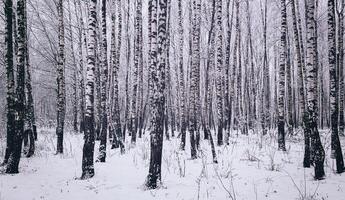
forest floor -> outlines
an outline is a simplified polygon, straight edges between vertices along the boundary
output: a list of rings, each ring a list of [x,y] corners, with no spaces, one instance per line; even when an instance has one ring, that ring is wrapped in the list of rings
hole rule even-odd
[[[88,180],[78,180],[81,174],[81,168],[83,136],[67,133],[64,142],[64,155],[54,155],[56,138],[53,129],[40,129],[35,156],[31,158],[22,158],[20,164],[20,173],[16,175],[6,175],[0,168],[0,200],[77,200],[81,199],[106,200],[110,199],[123,200],[193,200],[203,199],[216,200],[232,199],[237,200],[255,200],[268,199],[273,200],[314,199],[345,200],[345,174],[341,175],[334,173],[335,167],[334,161],[329,158],[330,144],[330,135],[328,131],[322,131],[323,142],[327,155],[325,162],[326,179],[321,181],[313,181],[313,168],[304,169],[302,165],[304,148],[302,138],[288,138],[286,142],[288,152],[277,151],[277,143],[269,136],[261,138],[256,135],[245,136],[232,133],[229,146],[216,147],[218,164],[212,164],[211,148],[208,141],[202,141],[198,160],[190,160],[190,154],[188,141],[185,152],[179,151],[179,139],[174,138],[169,141],[165,140],[163,146],[162,186],[156,190],[144,190],[143,185],[148,172],[149,158],[149,134],[138,140],[135,147],[127,144],[125,155],[121,155],[118,149],[112,150],[108,147],[106,163],[95,163],[95,177]],[[3,157],[5,146],[5,140],[0,138],[0,162]],[[96,142],[95,157],[97,157],[99,142]],[[345,144],[344,137],[341,144]]]

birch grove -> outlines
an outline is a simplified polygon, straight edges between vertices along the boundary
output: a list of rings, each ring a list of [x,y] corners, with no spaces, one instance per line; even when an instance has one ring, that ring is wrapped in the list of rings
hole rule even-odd
[[[22,173],[31,162],[24,162],[20,159],[37,159],[43,150],[51,149],[58,160],[75,156],[80,151],[80,159],[75,159],[81,171],[80,180],[96,178],[115,157],[122,161],[131,157],[132,164],[139,169],[143,165],[147,173],[141,183],[146,191],[164,187],[166,173],[178,173],[180,179],[195,172],[194,165],[202,163],[201,172],[197,178],[198,195],[204,191],[202,178],[216,177],[231,199],[237,199],[233,180],[238,176],[229,172],[223,172],[218,169],[237,157],[236,149],[247,148],[241,154],[241,160],[256,162],[258,167],[286,173],[297,186],[289,171],[276,163],[276,153],[283,157],[279,160],[296,168],[313,169],[313,180],[333,179],[331,175],[344,173],[345,98],[344,51],[344,18],[345,0],[281,0],[277,1],[261,0],[91,0],[87,1],[79,0],[3,0],[0,24],[0,35],[4,38],[0,45],[0,98],[3,102],[0,106],[0,143],[2,160],[0,172],[11,174]],[[290,162],[290,152],[297,150],[299,163]],[[224,177],[232,183],[228,190],[224,183]],[[211,164],[215,166],[211,176],[207,173]],[[304,181],[308,180],[309,173],[304,172]],[[261,155],[268,151],[266,158]],[[76,146],[75,141],[83,143]]]

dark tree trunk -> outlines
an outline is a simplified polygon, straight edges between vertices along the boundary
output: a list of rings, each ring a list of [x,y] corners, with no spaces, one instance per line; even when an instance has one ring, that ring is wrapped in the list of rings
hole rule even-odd
[[[25,47],[26,31],[25,27],[26,15],[25,8],[26,0],[17,0],[17,9],[18,39],[17,66],[17,85],[14,104],[14,130],[11,134],[11,143],[8,160],[6,168],[6,173],[11,174],[20,172],[18,169],[21,156],[22,143],[22,139],[24,131],[25,105]],[[11,2],[6,2],[9,7]],[[10,60],[8,54],[7,62]],[[7,24],[8,26],[9,21],[8,19]],[[9,68],[9,64],[7,67]]]
[[[336,159],[337,173],[342,173],[344,170],[344,164],[341,146],[340,143],[338,131],[338,109],[339,103],[337,98],[339,94],[338,81],[337,73],[336,52],[336,39],[335,6],[335,0],[328,0],[328,34],[329,52],[328,56],[329,60],[330,86],[330,101],[331,123],[331,158]]]
[[[5,29],[5,33],[6,53],[5,58],[7,85],[7,99],[6,97],[7,103],[7,134],[6,147],[5,156],[3,164],[8,164],[8,159],[13,149],[13,140],[15,132],[15,125],[14,121],[15,117],[15,85],[14,74],[13,51],[13,23],[12,19],[13,13],[13,4],[12,0],[6,0],[4,9],[5,15],[5,23],[6,21]]]
[[[339,73],[338,82],[338,87],[339,93],[338,97],[339,101],[339,129],[340,135],[344,135],[344,128],[345,124],[344,113],[344,92],[345,88],[344,81],[344,38],[343,40],[344,34],[344,16],[345,2],[344,0],[340,0],[340,10],[338,13],[338,75]]]

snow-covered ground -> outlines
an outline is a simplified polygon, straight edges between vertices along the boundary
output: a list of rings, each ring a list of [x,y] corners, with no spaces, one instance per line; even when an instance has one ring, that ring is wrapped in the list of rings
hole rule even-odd
[[[277,151],[276,141],[267,137],[260,139],[257,135],[245,136],[232,134],[229,146],[217,147],[218,164],[212,164],[211,148],[207,141],[202,142],[198,160],[190,160],[188,141],[185,152],[178,151],[179,139],[175,138],[169,141],[164,140],[162,174],[163,184],[161,188],[156,190],[144,190],[143,185],[148,171],[149,155],[149,134],[138,140],[136,147],[131,147],[127,143],[125,155],[120,155],[119,150],[107,150],[107,163],[95,163],[96,176],[89,180],[78,180],[81,174],[81,165],[83,136],[67,133],[64,140],[65,150],[64,155],[54,155],[56,138],[52,129],[40,129],[39,134],[39,140],[36,147],[36,155],[31,158],[21,158],[20,173],[16,175],[7,175],[0,171],[0,200],[71,200],[99,199],[104,200],[151,200],[182,200],[203,199],[216,200],[231,199],[242,200],[269,199],[273,200],[314,199],[345,200],[345,174],[339,175],[334,173],[334,161],[329,159],[330,135],[327,131],[323,132],[323,143],[327,152],[327,156],[325,164],[326,179],[322,181],[313,181],[313,168],[307,169],[302,168],[303,152],[303,140],[296,138],[288,138],[287,143],[287,153]],[[3,139],[0,143],[0,155],[2,160],[5,148],[5,143]],[[98,148],[96,144],[95,157],[97,156]]]

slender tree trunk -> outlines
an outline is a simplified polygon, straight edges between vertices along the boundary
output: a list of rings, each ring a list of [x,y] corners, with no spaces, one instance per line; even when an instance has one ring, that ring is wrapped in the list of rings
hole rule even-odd
[[[335,0],[328,0],[328,36],[329,50],[328,54],[329,62],[330,84],[330,101],[331,123],[331,158],[336,159],[337,173],[342,173],[344,170],[344,164],[342,152],[338,132],[338,107],[339,103],[337,98],[339,94],[338,81],[337,73],[336,52],[336,30],[335,7]]]
[[[184,67],[183,51],[184,43],[184,39],[183,18],[183,13],[182,0],[178,0],[178,10],[179,20],[178,25],[179,39],[179,61],[178,66],[179,64],[179,80],[180,94],[181,124],[181,141],[180,148],[181,150],[185,150],[186,138],[186,127],[187,129],[186,118],[185,94]]]
[[[111,126],[113,131],[113,139],[112,148],[116,148],[119,144],[121,151],[122,155],[125,151],[124,146],[124,138],[121,129],[120,108],[119,95],[118,76],[120,68],[120,55],[122,40],[122,35],[121,37],[122,29],[122,23],[121,4],[121,0],[117,0],[118,18],[118,30],[117,47],[116,49],[115,32],[115,14],[113,14],[112,19],[112,41],[111,46],[112,44],[111,51],[111,63],[113,70],[112,69],[113,89],[113,102],[112,107],[113,105],[112,112],[113,110],[112,119],[112,123],[113,125]]]
[[[26,77],[25,76],[26,99],[26,103],[25,107],[26,107],[25,113],[26,118],[25,121],[24,140],[27,139],[29,140],[29,148],[27,152],[26,153],[26,157],[30,157],[34,154],[35,148],[35,135],[37,139],[37,136],[34,109],[34,104],[32,91],[31,76],[31,69],[29,51],[28,44],[27,21],[27,17],[25,17],[25,41],[24,45],[25,51]],[[25,16],[27,16],[27,6],[25,3]],[[26,150],[28,149],[23,149]]]
[[[95,77],[95,64],[96,60],[95,55],[96,27],[97,19],[96,8],[97,0],[90,0],[90,6],[88,16],[88,34],[87,69],[86,84],[85,91],[86,99],[85,97],[86,102],[85,123],[84,144],[83,149],[82,168],[82,172],[81,179],[86,179],[90,178],[94,176],[94,156],[95,134],[95,120],[94,109],[95,103],[94,105]]]
[[[58,74],[57,81],[57,88],[58,86],[57,93],[57,126],[56,130],[57,138],[57,154],[62,153],[63,153],[63,146],[64,124],[65,120],[66,104],[66,100],[65,77],[65,51],[64,26],[63,1],[59,0],[58,4],[58,8],[59,30],[59,36],[58,34],[59,40],[58,54],[57,63],[57,76]]]
[[[307,81],[307,117],[306,130],[310,133],[311,139],[311,160],[315,167],[315,179],[319,180],[323,178],[325,174],[323,165],[325,157],[325,153],[321,142],[318,130],[318,126],[317,99],[317,72],[318,64],[316,60],[316,54],[315,45],[317,37],[316,38],[315,17],[315,0],[307,0],[306,9],[307,38],[307,48],[306,67],[307,75],[306,73]]]
[[[279,87],[278,108],[278,149],[284,151],[286,150],[285,145],[285,122],[284,105],[285,83],[285,74],[286,62],[287,39],[286,37],[287,33],[287,29],[286,8],[286,0],[281,0],[281,28],[280,49],[280,54],[279,75]]]
[[[225,101],[225,108],[224,113],[225,111],[225,117],[224,124],[226,131],[225,140],[226,144],[229,144],[229,139],[231,127],[231,120],[232,110],[229,93],[230,93],[230,65],[230,59],[231,47],[232,31],[233,17],[234,5],[234,1],[232,1],[231,18],[230,20],[230,0],[227,0],[227,29],[226,40],[225,67],[225,82],[226,80],[225,87],[224,95]],[[207,91],[206,89],[205,94]]]
[[[101,60],[100,64],[101,70],[100,68],[101,74],[101,119],[100,140],[99,155],[98,160],[101,162],[105,162],[106,156],[107,133],[108,124],[107,107],[107,94],[108,70],[107,49],[107,19],[106,21],[107,2],[106,0],[102,0],[101,11]]]
[[[141,47],[140,42],[141,39],[140,34],[141,14],[142,4],[141,0],[136,0],[136,14],[134,26],[135,33],[134,50],[134,66],[133,71],[132,86],[133,88],[132,93],[131,110],[130,125],[131,123],[130,132],[132,137],[131,138],[131,143],[134,144],[136,143],[137,127],[138,121],[137,110],[138,104],[137,100],[138,92],[138,73],[140,65],[140,54],[142,53],[142,49],[139,48]]]
[[[222,33],[223,35],[222,22],[222,2],[221,0],[217,0],[216,5],[216,34],[216,46],[217,50],[216,52],[217,78],[216,85],[217,107],[218,124],[217,137],[217,143],[219,146],[223,144],[223,102],[222,79],[223,57],[223,40]]]
[[[127,129],[131,129],[129,117],[130,113],[130,109],[131,103],[129,95],[129,76],[131,69],[131,60],[130,62],[131,54],[131,39],[129,31],[129,25],[127,27],[126,25],[127,44],[127,63],[128,67],[126,71],[125,89],[126,95],[125,118],[124,116],[125,120],[123,132],[123,140],[125,140],[126,133]],[[129,24],[130,19],[130,0],[128,0],[127,3],[127,24]]]
[[[263,27],[264,31],[263,35],[264,41],[264,48],[263,69],[263,89],[261,105],[262,107],[261,111],[262,111],[261,115],[262,119],[261,123],[263,131],[263,135],[266,135],[270,126],[270,89],[269,68],[268,58],[267,41],[267,0],[265,0],[264,10],[262,11],[263,19]]]
[[[80,107],[79,106],[80,112],[80,117],[79,121],[80,125],[79,130],[80,132],[84,132],[84,126],[85,106],[85,92],[84,69],[84,65],[83,44],[83,32],[84,26],[83,17],[80,0],[74,0],[74,2],[76,18],[78,22],[78,55],[79,59],[78,68],[79,83],[80,97],[80,103],[79,101]],[[85,34],[84,36],[84,40],[86,40]],[[79,10],[77,10],[77,7],[79,7]]]
[[[243,119],[242,101],[243,97],[242,88],[242,60],[241,39],[241,33],[240,12],[240,4],[239,0],[236,0],[236,35],[235,48],[234,55],[234,65],[236,66],[237,70],[237,74],[234,75],[234,78],[236,78],[236,82],[237,90],[235,104],[235,111],[236,109],[235,117],[237,129],[238,130],[242,129],[244,120]]]
[[[305,85],[303,68],[305,68],[304,65],[303,56],[304,52],[302,52],[301,46],[303,42],[303,41],[300,40],[300,34],[302,34],[298,28],[298,24],[296,12],[295,0],[291,0],[292,7],[293,27],[294,33],[295,49],[297,56],[298,79],[299,102],[299,106],[301,111],[302,126],[303,128],[305,144],[305,148],[303,166],[307,168],[311,167],[310,166],[310,137],[309,133],[305,129],[305,121],[306,119],[305,114],[306,110],[305,105]]]
[[[200,17],[199,19],[201,6],[200,4],[200,0],[193,0],[192,3],[192,29],[191,48],[192,52],[191,67],[190,77],[191,79],[190,88],[189,105],[190,103],[189,122],[190,141],[191,145],[191,159],[197,159],[196,144],[196,134],[198,127],[198,102],[197,102],[200,98],[199,90],[200,80],[199,78],[200,74]]]
[[[216,0],[212,0],[212,12],[211,25],[210,29],[208,33],[208,45],[207,50],[208,54],[206,66],[205,79],[205,109],[204,113],[205,117],[204,128],[204,139],[209,139],[211,131],[210,131],[212,111],[212,80],[211,72],[214,68],[215,62],[215,33],[214,29],[215,25],[216,5]]]
[[[3,164],[7,164],[10,155],[13,150],[14,143],[15,129],[15,82],[14,78],[13,47],[13,20],[12,22],[13,14],[13,4],[12,0],[6,0],[4,8],[5,18],[5,35],[6,51],[5,58],[6,72],[7,98],[6,96],[7,104],[7,130],[5,158],[4,159]]]
[[[146,114],[142,111],[144,110],[143,106],[144,102],[144,87],[143,89],[144,83],[144,74],[143,76],[144,70],[143,50],[143,34],[142,5],[142,0],[138,0],[138,4],[137,6],[139,18],[139,23],[137,36],[138,38],[139,59],[138,76],[139,80],[138,81],[138,135],[140,139],[142,137],[144,121],[144,114]]]
[[[238,42],[240,25],[239,20],[239,4],[238,0],[236,0],[235,6],[236,8],[236,20],[235,24],[236,30],[234,46],[233,55],[233,62],[231,78],[230,83],[231,81],[230,88],[230,104],[234,111],[232,114],[233,115],[231,120],[233,120],[232,124],[234,125],[234,128],[238,129],[238,105],[236,101],[237,97],[236,87],[238,86],[234,84],[238,84],[236,78],[236,74],[238,62]]]
[[[26,15],[25,8],[26,0],[17,0],[17,14],[18,34],[17,43],[18,41],[17,62],[17,85],[15,93],[14,106],[14,129],[11,129],[11,133],[10,140],[11,140],[8,160],[6,168],[6,173],[10,174],[19,173],[18,168],[20,160],[21,155],[22,143],[22,139],[24,131],[25,105],[25,47],[26,31],[25,27]],[[8,77],[11,76],[10,62],[10,56],[11,55],[7,54],[7,69]],[[12,30],[8,28],[9,23],[9,18],[7,21],[7,31]],[[6,2],[9,7],[11,2]],[[9,36],[10,32],[7,32],[7,36]],[[11,12],[5,12],[8,14]]]
[[[71,50],[73,67],[74,67],[73,74],[73,85],[72,83],[73,91],[73,100],[72,98],[73,106],[73,128],[74,132],[78,132],[78,69],[75,55],[74,46],[74,39],[72,25],[72,13],[71,9],[70,0],[68,2],[69,22],[69,30]]]
[[[246,3],[248,27],[247,26],[248,32],[248,48],[247,48],[249,52],[248,57],[248,64],[249,72],[247,76],[248,87],[247,90],[248,97],[247,100],[248,107],[247,112],[248,112],[247,117],[248,117],[247,122],[247,128],[252,129],[254,125],[254,123],[257,119],[256,103],[256,99],[255,80],[256,80],[255,73],[254,51],[252,33],[252,24],[250,0],[247,0]]]
[[[286,113],[285,117],[286,115],[287,134],[291,135],[293,131],[293,106],[292,104],[293,100],[292,81],[292,73],[291,68],[293,68],[291,61],[291,49],[289,35],[288,26],[286,23],[286,48],[285,52],[286,54],[286,58],[285,73],[286,73],[285,77],[286,93],[285,91]],[[284,134],[286,135],[286,133],[284,130]]]
[[[147,188],[152,189],[159,187],[161,180],[161,169],[162,157],[164,118],[164,107],[165,99],[164,101],[165,81],[165,67],[166,63],[165,50],[166,36],[167,38],[166,29],[167,5],[167,0],[159,0],[159,2],[156,0],[149,0],[149,11],[152,17],[150,21],[151,27],[152,28],[149,36],[151,44],[150,57],[150,73],[152,73],[153,96],[151,108],[152,114],[151,122],[153,127],[152,128],[150,136],[151,149],[151,153],[149,169],[149,173],[147,177],[146,184]],[[156,7],[158,2],[158,8]],[[158,35],[156,31],[156,30],[158,30]]]
[[[171,112],[172,101],[171,97],[172,91],[172,86],[170,70],[170,57],[169,59],[170,53],[170,16],[171,4],[171,0],[167,0],[167,13],[166,24],[167,38],[165,50],[166,56],[166,75],[165,73],[166,81],[166,86],[167,86],[165,94],[165,102],[166,100],[165,107],[165,113],[164,117],[165,131],[166,139],[168,140],[170,139],[169,130],[169,120],[171,127],[171,131],[173,131],[173,126],[172,128],[173,120],[173,116]]]
[[[338,15],[338,75],[339,73],[338,82],[339,98],[338,96],[339,102],[339,129],[340,135],[344,135],[344,128],[345,124],[344,113],[344,92],[345,88],[344,81],[344,38],[343,40],[344,34],[344,16],[345,2],[344,0],[340,0],[340,9],[341,9]]]
[[[95,69],[95,134],[96,140],[100,140],[101,123],[102,113],[101,106],[102,108],[101,101],[101,61],[101,32],[100,28],[101,24],[101,20],[97,20],[96,23],[96,29],[95,54],[96,58],[95,63],[96,68]],[[97,4],[96,9],[96,13],[100,13],[101,12],[100,5],[102,4]]]

